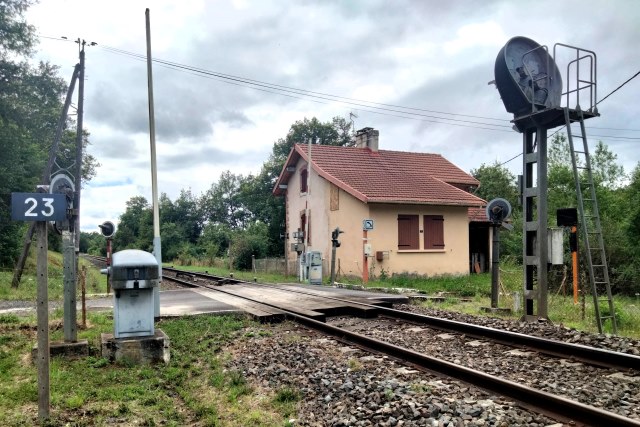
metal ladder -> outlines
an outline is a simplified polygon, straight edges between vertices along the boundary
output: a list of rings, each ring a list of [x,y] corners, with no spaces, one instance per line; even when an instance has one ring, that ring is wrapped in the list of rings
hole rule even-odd
[[[579,109],[571,110],[565,107],[564,112],[578,202],[578,209],[582,226],[585,254],[587,261],[589,279],[593,296],[595,315],[599,333],[603,333],[603,320],[611,319],[613,334],[617,334],[617,327],[608,268],[597,201],[585,128],[583,111]],[[571,129],[571,122],[577,122],[581,125],[579,132],[574,136]],[[574,149],[574,137],[582,141],[582,151]],[[608,303],[608,315],[602,315],[600,303]],[[598,292],[602,293],[603,287],[606,292],[606,297],[600,297]],[[587,197],[583,197],[583,191],[585,192]]]

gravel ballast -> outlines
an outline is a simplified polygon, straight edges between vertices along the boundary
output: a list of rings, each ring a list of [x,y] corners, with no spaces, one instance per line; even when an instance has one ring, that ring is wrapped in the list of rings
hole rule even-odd
[[[239,341],[230,350],[234,356],[228,368],[240,370],[257,386],[273,391],[288,387],[300,392],[299,414],[293,425],[315,426],[558,426],[563,424],[519,407],[515,403],[451,379],[442,378],[414,370],[389,359],[353,348],[292,323],[264,327],[269,332],[249,333],[250,337]],[[542,356],[530,351],[502,346],[485,341],[386,319],[339,318],[328,318],[328,323],[477,369],[632,418],[640,419],[640,371],[617,372],[563,359]],[[497,328],[636,354],[640,345],[637,340],[584,333],[548,323],[528,323],[428,309],[411,305],[401,305],[394,308]]]

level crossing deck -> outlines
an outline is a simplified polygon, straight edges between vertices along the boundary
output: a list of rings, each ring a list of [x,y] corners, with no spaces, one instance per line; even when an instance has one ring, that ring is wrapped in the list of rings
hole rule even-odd
[[[212,288],[198,288],[166,290],[160,293],[160,316],[165,317],[174,317],[203,314],[222,314],[247,313],[259,321],[278,321],[285,317],[284,311],[272,307],[250,302],[242,298],[244,296],[294,312],[307,315],[317,320],[323,320],[328,316],[352,314],[363,317],[375,316],[375,309],[361,305],[387,306],[408,302],[408,297],[403,295],[354,290],[324,286],[291,284],[268,285],[244,283],[233,285],[225,285]],[[91,296],[86,301],[87,310],[113,310],[113,294],[109,295]],[[0,307],[0,313],[27,313],[35,310],[35,304],[29,301],[17,302]],[[52,302],[49,307],[53,309],[59,305]],[[79,300],[78,309],[82,308]],[[335,299],[348,300],[339,301]]]

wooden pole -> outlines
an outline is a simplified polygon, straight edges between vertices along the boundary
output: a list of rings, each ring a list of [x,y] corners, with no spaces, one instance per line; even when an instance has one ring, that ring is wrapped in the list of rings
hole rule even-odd
[[[49,372],[49,337],[48,314],[48,270],[47,254],[48,250],[47,229],[47,224],[44,220],[36,222],[37,246],[37,305],[36,309],[37,313],[37,346],[38,388],[38,416],[41,421],[49,419],[50,399]]]
[[[68,230],[63,230],[62,235],[64,276],[63,285],[64,298],[63,299],[63,329],[65,342],[77,342],[77,311],[76,307],[77,301],[77,276],[75,251],[74,242],[74,234]]]

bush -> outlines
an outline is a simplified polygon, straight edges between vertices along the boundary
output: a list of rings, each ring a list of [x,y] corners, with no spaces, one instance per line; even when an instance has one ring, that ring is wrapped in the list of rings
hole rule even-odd
[[[252,256],[259,258],[266,256],[268,247],[268,239],[267,228],[265,224],[260,222],[256,222],[245,230],[235,233],[230,244],[230,255],[233,260],[233,267],[240,270],[250,270],[252,267]]]

